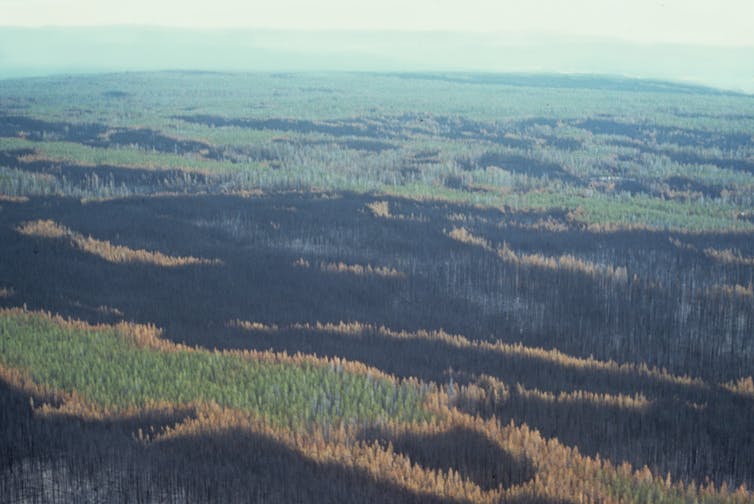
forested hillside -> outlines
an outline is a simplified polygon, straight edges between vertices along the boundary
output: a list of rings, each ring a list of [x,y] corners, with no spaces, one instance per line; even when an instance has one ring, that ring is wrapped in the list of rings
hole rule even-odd
[[[699,87],[619,78],[474,74],[255,74],[164,72],[0,80],[0,498],[12,502],[569,502],[753,502],[754,464],[754,120],[754,97]]]

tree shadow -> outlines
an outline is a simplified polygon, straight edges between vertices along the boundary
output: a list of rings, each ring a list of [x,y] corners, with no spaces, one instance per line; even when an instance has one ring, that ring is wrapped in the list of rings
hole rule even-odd
[[[66,182],[82,188],[96,188],[101,191],[108,186],[113,193],[138,194],[149,194],[162,191],[166,192],[199,193],[213,189],[217,184],[216,178],[202,173],[175,169],[150,170],[110,165],[91,166],[65,162],[53,162],[45,160],[31,161],[21,160],[23,156],[33,155],[36,151],[29,149],[19,149],[8,151],[0,151],[0,165],[30,173],[53,175]]]
[[[62,141],[78,143],[92,147],[108,148],[122,146],[137,145],[141,148],[158,152],[177,154],[199,153],[203,152],[210,157],[220,156],[211,145],[202,142],[187,140],[181,140],[169,137],[157,131],[145,128],[111,128],[105,124],[95,123],[82,124],[63,122],[51,122],[22,116],[0,115],[0,137],[21,137],[33,141]]]
[[[678,322],[682,301],[677,290],[693,281],[702,287],[746,285],[752,280],[752,269],[717,263],[702,253],[679,250],[669,240],[674,234],[643,231],[596,233],[568,228],[556,231],[526,226],[549,218],[563,226],[567,218],[556,213],[510,215],[443,203],[419,203],[387,198],[395,217],[375,218],[366,207],[376,199],[352,194],[331,200],[314,195],[280,194],[255,198],[220,196],[162,197],[82,203],[68,199],[40,198],[23,205],[5,205],[1,218],[3,243],[0,279],[16,290],[15,301],[88,319],[93,314],[75,308],[108,306],[119,310],[127,320],[160,325],[169,339],[212,347],[224,344],[208,334],[236,319],[275,324],[356,321],[411,331],[439,329],[473,339],[508,342],[561,350],[571,355],[651,365],[722,381],[752,374],[744,336],[749,323],[733,339],[733,351],[721,352],[713,337],[698,338],[693,334],[718,334],[725,317],[736,317],[737,304],[713,297],[696,287],[690,320]],[[55,241],[20,236],[12,229],[26,220],[52,218],[78,232],[135,249],[153,250],[174,256],[220,259],[224,265],[160,268],[145,264],[112,264]],[[589,265],[626,268],[626,281],[617,282],[600,273],[592,274],[574,269],[505,263],[497,254],[447,237],[448,226],[463,226],[496,246],[505,242],[518,253],[546,259],[567,254]],[[403,274],[400,278],[341,274],[294,266],[300,258],[312,264],[329,263],[393,268]],[[680,237],[698,247],[734,248],[749,254],[749,234],[713,234]],[[448,217],[459,214],[471,219],[459,224]],[[645,261],[648,246],[654,259]]]
[[[548,177],[552,179],[557,179],[575,185],[582,185],[583,181],[567,172],[559,165],[554,163],[541,161],[516,154],[489,152],[476,159],[472,160],[465,160],[461,162],[461,166],[466,170],[483,169],[489,166],[495,166],[513,172],[535,177]]]
[[[535,468],[527,461],[515,457],[478,432],[458,427],[445,432],[434,434],[422,434],[410,433],[394,434],[378,429],[365,432],[363,438],[369,441],[376,441],[385,446],[390,443],[394,451],[404,455],[414,462],[425,468],[443,471],[454,470],[464,478],[474,482],[484,490],[493,490],[501,486],[505,489],[528,482],[535,477]]]
[[[0,489],[6,498],[60,502],[103,499],[109,502],[145,502],[158,501],[246,502],[250,500],[269,502],[378,502],[450,504],[457,501],[426,493],[419,493],[375,478],[364,470],[348,468],[335,463],[321,463],[304,456],[271,437],[238,428],[222,429],[204,434],[173,436],[143,445],[134,438],[135,429],[150,426],[160,428],[183,419],[151,417],[134,420],[89,421],[70,416],[41,417],[33,413],[27,395],[0,381],[0,454]],[[518,475],[512,467],[488,458],[498,456],[489,449],[480,454],[484,459],[474,461],[474,452],[467,448],[465,453],[473,467],[484,475],[506,478]],[[432,457],[436,449],[461,446],[452,437],[421,440],[418,452],[409,439],[405,444],[416,457]],[[493,463],[503,472],[491,473],[482,466],[483,461]],[[549,501],[533,500],[544,504]]]
[[[684,128],[680,128],[644,123],[633,123],[618,121],[611,118],[591,118],[574,123],[575,126],[597,135],[616,135],[628,137],[646,143],[650,138],[661,144],[673,144],[683,146],[690,146],[731,150],[751,145],[752,141],[751,136],[745,133],[715,133],[707,131]]]
[[[747,419],[754,415],[754,404],[751,400],[726,394],[709,393],[702,403],[691,403],[676,396],[663,396],[655,399],[645,407],[620,406],[596,399],[592,400],[574,398],[561,400],[520,393],[514,387],[505,399],[481,401],[459,399],[455,404],[464,412],[489,418],[494,416],[502,423],[510,422],[523,423],[537,429],[545,438],[556,438],[565,445],[577,447],[582,454],[610,460],[617,464],[627,461],[637,468],[646,465],[656,474],[671,474],[674,480],[691,481],[711,480],[720,484],[724,481],[750,484],[752,480],[751,468],[754,463],[754,435],[747,425]]]
[[[385,127],[379,119],[374,118],[374,120],[364,119],[317,121],[283,118],[256,119],[252,118],[230,118],[205,114],[203,115],[182,115],[173,118],[184,121],[214,127],[231,126],[256,130],[292,131],[298,133],[319,133],[337,137],[352,137],[393,138],[396,133]]]
[[[211,348],[268,350],[313,353],[363,362],[399,377],[413,377],[443,385],[452,377],[459,384],[476,383],[481,374],[496,378],[513,388],[518,383],[530,390],[555,393],[579,391],[615,395],[643,394],[653,404],[647,409],[621,409],[605,404],[555,402],[514,394],[509,403],[459,405],[470,412],[522,422],[592,453],[660,468],[699,479],[715,473],[749,479],[754,442],[739,421],[754,402],[720,387],[670,380],[654,374],[526,352],[495,351],[468,342],[494,340],[558,349],[572,356],[605,360],[617,355],[625,362],[671,364],[671,371],[696,373],[713,383],[751,374],[746,352],[721,352],[714,326],[733,304],[724,298],[715,303],[699,296],[699,325],[679,325],[677,316],[683,279],[711,286],[718,282],[746,285],[752,268],[716,263],[699,251],[707,247],[734,248],[751,254],[751,235],[715,233],[679,236],[699,250],[680,250],[669,241],[673,233],[638,231],[596,233],[570,228],[558,231],[528,228],[529,223],[548,218],[566,220],[556,212],[507,215],[499,210],[481,210],[440,202],[422,202],[359,195],[275,194],[251,198],[224,196],[162,197],[86,203],[62,198],[31,198],[28,202],[0,204],[0,286],[13,288],[13,296],[0,298],[0,304],[47,310],[95,323],[123,320],[158,325],[168,340]],[[26,237],[13,230],[24,221],[51,218],[84,235],[137,249],[155,250],[170,255],[219,259],[223,263],[169,268],[137,263],[113,264],[58,240]],[[607,259],[611,265],[625,265],[643,279],[614,285],[582,272],[511,266],[486,249],[451,239],[446,234],[452,226],[463,226],[494,244],[506,242],[520,253],[558,255],[566,251],[594,262]],[[328,272],[295,266],[298,260],[392,267],[405,274],[397,278]],[[441,338],[399,337],[374,329],[382,325],[397,331],[440,330],[468,337],[463,346]],[[356,333],[290,327],[295,324],[342,321],[368,324]],[[480,296],[503,290],[502,301],[517,309],[512,298],[517,296],[527,303],[520,311],[498,312]],[[237,320],[277,325],[277,331],[246,331],[230,324]],[[387,201],[390,215],[376,218],[366,205],[379,201]],[[705,337],[697,341],[675,338],[690,328]],[[542,326],[524,325],[541,317]],[[718,453],[713,460],[700,452]],[[532,309],[545,306],[540,316]]]
[[[636,149],[640,153],[646,153],[658,156],[663,156],[668,158],[677,164],[714,165],[723,168],[751,173],[754,173],[754,163],[748,160],[731,158],[703,156],[693,152],[679,151],[667,148],[652,146],[636,140],[628,140],[613,139],[608,142],[608,144]],[[636,156],[627,156],[627,160],[632,159]],[[712,186],[704,186],[713,189]]]

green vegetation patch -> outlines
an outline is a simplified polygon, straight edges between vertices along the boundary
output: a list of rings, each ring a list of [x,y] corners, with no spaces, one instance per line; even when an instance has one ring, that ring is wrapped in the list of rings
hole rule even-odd
[[[613,224],[646,226],[654,229],[707,231],[730,229],[741,230],[754,228],[751,222],[739,220],[735,218],[736,208],[719,201],[699,202],[679,201],[656,198],[645,195],[609,197],[597,192],[590,193],[565,191],[560,193],[545,191],[540,192],[530,192],[520,196],[512,195],[520,206],[527,209],[565,208],[577,211],[575,219],[590,224]]]
[[[0,138],[0,150],[33,149],[41,156],[55,161],[94,166],[109,165],[129,168],[158,170],[163,169],[177,169],[185,171],[199,171],[207,173],[226,173],[248,168],[255,168],[259,166],[254,163],[242,164],[210,160],[197,155],[185,155],[162,153],[142,149],[127,147],[104,148],[88,146],[73,142],[55,141],[36,142],[18,138]]]
[[[2,313],[0,317],[0,364],[27,372],[36,383],[59,390],[77,393],[87,402],[115,410],[145,406],[158,401],[180,404],[206,402],[257,413],[277,424],[299,427],[311,422],[323,424],[335,422],[373,422],[390,418],[400,421],[419,421],[432,416],[423,407],[423,395],[415,385],[393,383],[385,379],[345,372],[336,366],[326,366],[309,363],[276,363],[259,361],[237,354],[196,350],[163,351],[139,348],[129,343],[117,329],[81,329],[58,324],[43,315],[27,313]]]
[[[435,200],[486,207],[500,207],[507,206],[516,210],[536,210],[543,211],[561,209],[573,211],[572,219],[585,224],[639,226],[655,229],[687,231],[754,230],[754,222],[735,218],[738,210],[735,206],[718,200],[711,200],[704,202],[681,201],[662,199],[640,194],[635,196],[621,195],[613,197],[590,190],[566,189],[560,192],[542,190],[519,193],[489,190],[472,192],[440,186],[421,184],[411,184],[400,186],[386,186],[382,189],[385,194],[419,200]]]

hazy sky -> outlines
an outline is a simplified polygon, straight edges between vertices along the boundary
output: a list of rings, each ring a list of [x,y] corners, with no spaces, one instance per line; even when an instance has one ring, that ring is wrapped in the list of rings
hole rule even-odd
[[[0,26],[36,26],[63,25],[68,26],[130,24],[194,27],[232,27],[308,29],[446,30],[520,32],[579,35],[617,38],[645,43],[685,43],[711,45],[739,45],[754,46],[754,0],[200,0],[0,0]]]

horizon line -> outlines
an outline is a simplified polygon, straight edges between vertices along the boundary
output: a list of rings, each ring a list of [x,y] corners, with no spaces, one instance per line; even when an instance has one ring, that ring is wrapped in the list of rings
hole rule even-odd
[[[744,97],[754,97],[754,91],[722,87],[691,80],[639,76],[626,74],[591,71],[525,70],[490,70],[446,68],[411,70],[373,70],[328,68],[308,69],[304,68],[298,69],[293,67],[285,69],[248,69],[234,68],[224,69],[204,67],[185,68],[171,67],[148,69],[132,69],[84,68],[58,69],[54,67],[26,67],[31,71],[38,69],[43,73],[31,75],[11,76],[3,76],[0,72],[0,81],[7,80],[41,79],[59,76],[92,77],[106,75],[163,73],[196,73],[219,74],[274,74],[278,73],[309,74],[323,73],[328,74],[369,74],[386,76],[417,75],[483,75],[537,77],[549,76],[580,77],[634,81],[675,86],[703,90],[715,91],[725,95],[738,95]]]

